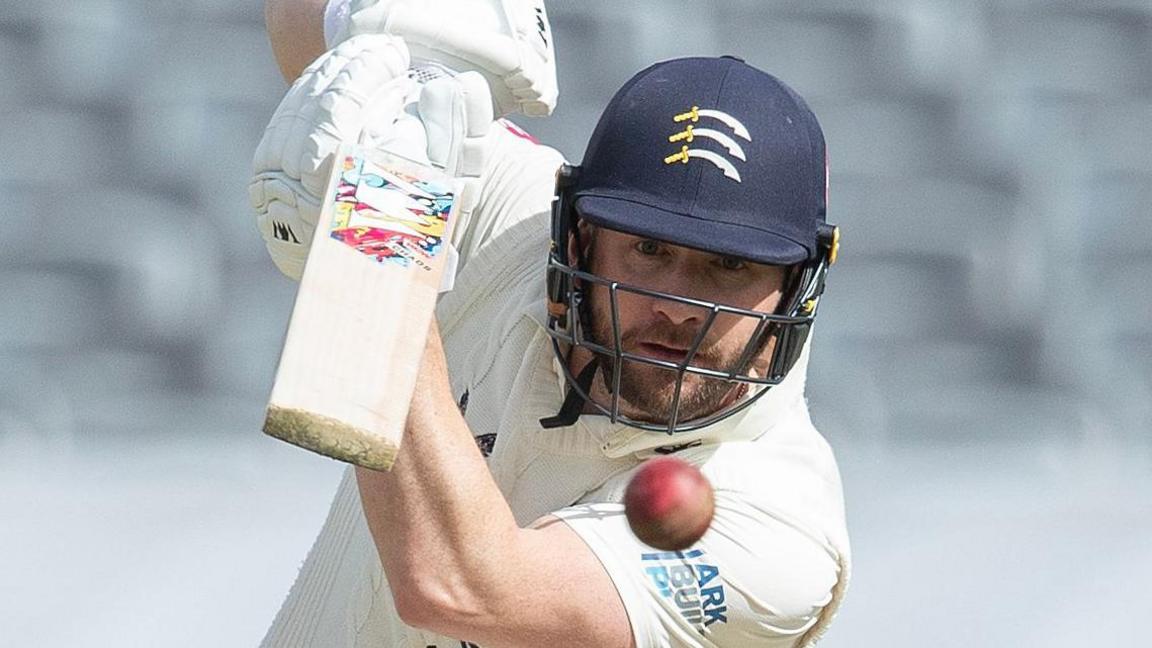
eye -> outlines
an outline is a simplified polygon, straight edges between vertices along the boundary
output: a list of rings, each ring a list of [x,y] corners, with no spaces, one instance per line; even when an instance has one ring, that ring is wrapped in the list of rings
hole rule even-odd
[[[652,256],[658,254],[660,251],[660,246],[659,242],[650,239],[647,239],[636,242],[635,249],[642,254],[648,256]]]
[[[737,271],[745,269],[747,267],[747,263],[742,259],[735,257],[722,257],[719,262],[722,269],[729,271]]]

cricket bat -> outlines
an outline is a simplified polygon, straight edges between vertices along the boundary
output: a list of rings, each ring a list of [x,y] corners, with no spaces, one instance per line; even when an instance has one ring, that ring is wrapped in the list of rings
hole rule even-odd
[[[443,277],[452,255],[449,251],[457,191],[453,180],[441,171],[391,154],[345,145],[337,155],[293,309],[263,425],[264,433],[318,453],[374,470],[389,471],[397,456],[427,334]]]

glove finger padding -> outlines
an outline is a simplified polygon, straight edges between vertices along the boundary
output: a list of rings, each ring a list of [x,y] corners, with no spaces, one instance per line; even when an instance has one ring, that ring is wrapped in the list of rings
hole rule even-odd
[[[479,176],[483,170],[484,139],[488,136],[493,120],[493,115],[488,84],[482,76],[474,72],[466,72],[451,78],[439,78],[425,84],[420,97],[419,111],[428,133],[428,158],[435,165],[444,169],[453,177]]]
[[[254,156],[254,171],[258,171],[275,168],[280,169],[299,179],[299,154],[290,157],[287,153],[295,127],[307,128],[313,107],[309,105],[310,100],[320,94],[348,61],[348,54],[357,44],[350,43],[320,57],[306,68],[299,78],[295,81],[279,104],[270,121]]]
[[[365,36],[347,42],[354,43],[365,38],[375,40],[355,52],[340,69],[325,90],[307,105],[311,113],[307,133],[296,133],[291,142],[301,148],[287,151],[287,159],[299,159],[300,180],[308,190],[318,195],[324,191],[331,167],[332,156],[343,141],[360,142],[366,127],[377,131],[385,129],[399,117],[408,98],[416,89],[415,83],[408,75],[409,58],[403,42],[391,37]]]
[[[489,83],[496,114],[501,116],[517,112],[528,115],[548,115],[555,107],[558,94],[552,34],[543,0],[350,0],[348,19],[334,37],[334,43],[358,34],[384,33],[402,36],[410,49],[413,63],[429,62],[438,63],[458,72],[473,71],[480,72]]]
[[[425,139],[422,126],[410,124],[416,119],[403,111],[406,103],[415,99],[418,87],[408,73],[409,55],[402,39],[384,35],[363,35],[344,42],[309,65],[278,106],[253,157],[253,178],[249,187],[250,201],[257,215],[257,225],[278,268],[289,277],[299,280],[318,219],[321,203],[336,150],[344,142],[409,142],[400,154],[423,151]]]
[[[414,102],[407,105],[395,123],[385,130],[365,129],[360,142],[365,148],[384,150],[423,164],[429,164],[426,153],[427,137],[424,125],[417,114]]]
[[[460,190],[456,203],[457,221],[453,230],[453,243],[458,249],[467,230],[472,211],[479,200],[481,176],[485,169],[491,147],[493,118],[491,96],[488,83],[483,76],[475,72],[466,72],[456,76],[435,79],[423,85],[419,105],[419,113],[428,135],[427,153],[429,161],[460,180]]]

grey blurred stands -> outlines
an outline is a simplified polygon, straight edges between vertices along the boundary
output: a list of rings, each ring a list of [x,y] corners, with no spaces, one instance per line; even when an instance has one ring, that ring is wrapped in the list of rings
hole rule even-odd
[[[651,61],[676,55],[734,53],[783,78],[807,97],[825,125],[832,167],[831,219],[844,227],[844,259],[832,277],[814,352],[811,392],[818,420],[827,409],[830,436],[896,443],[915,438],[962,439],[1001,415],[1025,437],[1044,436],[1049,426],[1028,409],[1140,411],[1102,398],[1112,380],[1123,382],[1124,401],[1148,399],[1149,389],[1148,198],[1152,167],[1152,6],[1137,0],[868,3],[741,0],[721,3],[591,1],[550,5],[561,66],[562,102],[552,120],[519,120],[576,160],[602,106],[624,79]],[[81,13],[63,5],[0,1],[0,115],[0,193],[6,202],[0,268],[7,304],[2,322],[0,354],[52,358],[74,352],[113,366],[167,365],[166,380],[148,383],[259,399],[267,383],[293,286],[275,274],[247,212],[244,188],[252,148],[285,86],[276,74],[264,34],[260,4],[207,0],[174,4],[126,0],[89,0]],[[993,414],[949,415],[951,398],[962,410],[986,403]],[[1073,422],[1052,433],[1075,437],[1082,432]]]
[[[0,5],[0,264],[0,366],[8,367],[0,391],[0,415],[18,401],[25,410],[36,394],[51,394],[59,419],[44,433],[53,437],[131,434],[132,423],[153,401],[163,408],[174,399],[201,405],[183,409],[193,428],[210,429],[229,420],[214,410],[242,394],[252,413],[270,376],[292,296],[291,284],[270,266],[247,208],[246,183],[252,152],[268,116],[286,87],[274,67],[263,28],[261,4],[205,1],[171,4],[124,0],[86,0],[82,5],[4,1]],[[234,315],[253,302],[264,307],[241,326],[234,325]],[[238,335],[260,339],[255,363],[246,344],[232,342]],[[237,372],[251,375],[247,390],[235,391]],[[239,433],[259,434],[250,415]],[[0,422],[0,446],[8,427]],[[272,298],[253,300],[245,291]]]

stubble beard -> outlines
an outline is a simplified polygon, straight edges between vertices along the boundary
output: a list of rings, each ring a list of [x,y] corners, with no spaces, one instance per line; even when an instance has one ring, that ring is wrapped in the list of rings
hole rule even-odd
[[[652,423],[668,423],[673,413],[672,408],[676,393],[677,371],[655,365],[623,359],[618,367],[611,357],[601,357],[600,374],[604,393],[610,398],[617,371],[620,375],[619,384],[620,413],[635,420]],[[719,411],[731,401],[741,385],[693,373],[685,373],[681,382],[677,422],[684,422],[704,417]],[[621,346],[624,351],[644,356],[638,347],[642,332],[645,340],[659,340],[680,347],[689,347],[697,331],[686,332],[674,328],[646,327],[645,329],[621,332]],[[693,366],[720,371],[729,369],[739,361],[743,348],[728,349],[719,344],[701,349],[691,362]],[[606,312],[593,301],[590,305],[592,324],[591,339],[599,345],[612,350],[615,345],[610,312]],[[600,403],[610,408],[610,403]]]

